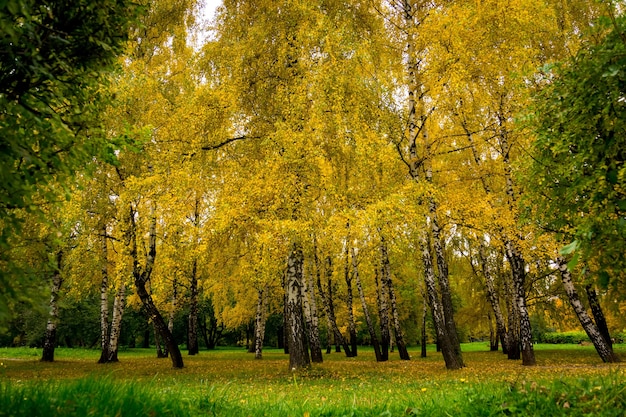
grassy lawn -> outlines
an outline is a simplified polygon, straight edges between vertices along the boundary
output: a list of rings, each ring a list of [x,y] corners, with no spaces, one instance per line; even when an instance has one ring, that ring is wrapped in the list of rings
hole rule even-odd
[[[406,415],[461,416],[532,415],[593,415],[622,416],[626,407],[626,365],[604,365],[591,346],[536,345],[537,367],[523,367],[519,361],[510,361],[499,352],[489,352],[486,343],[463,344],[466,367],[459,371],[446,371],[441,355],[429,347],[428,358],[419,358],[419,347],[412,351],[412,361],[400,361],[395,353],[389,362],[376,364],[372,349],[361,348],[357,359],[334,353],[324,356],[325,362],[298,373],[288,372],[288,359],[281,350],[265,349],[263,360],[256,360],[242,349],[219,349],[191,357],[185,355],[185,369],[172,369],[169,359],[156,359],[154,350],[133,349],[119,352],[120,364],[98,365],[99,352],[95,350],[57,349],[55,363],[40,363],[40,349],[16,348],[0,348],[0,416],[72,415],[117,416],[149,415],[196,416],[373,416]],[[626,359],[626,346],[620,344],[615,350]]]

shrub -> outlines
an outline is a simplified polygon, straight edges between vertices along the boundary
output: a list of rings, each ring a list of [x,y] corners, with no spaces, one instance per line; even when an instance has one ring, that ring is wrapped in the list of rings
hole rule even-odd
[[[579,344],[585,342],[591,342],[587,335],[584,331],[571,331],[569,332],[557,332],[547,333],[543,334],[543,343],[556,344]]]

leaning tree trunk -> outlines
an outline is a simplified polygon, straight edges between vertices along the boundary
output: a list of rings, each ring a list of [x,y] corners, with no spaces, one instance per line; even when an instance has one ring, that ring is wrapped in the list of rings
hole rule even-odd
[[[608,345],[612,348],[612,341],[606,320],[599,301],[597,295],[596,290],[590,285],[586,285],[585,289],[592,314],[599,331],[604,338]]]
[[[422,254],[422,260],[424,267],[424,275],[426,290],[427,293],[437,337],[437,341],[441,349],[447,369],[454,370],[463,368],[464,364],[459,359],[450,340],[445,323],[445,317],[440,304],[435,282],[435,277],[430,249],[427,240],[426,233],[423,233],[420,243]]]
[[[481,241],[479,244],[479,258],[486,286],[488,299],[489,301],[495,316],[496,326],[496,333],[495,337],[496,341],[495,348],[497,352],[497,340],[500,340],[504,349],[506,349],[506,326],[504,321],[504,317],[501,310],[497,292],[495,288],[495,281],[493,272],[485,253],[484,243]]]
[[[111,324],[110,337],[108,343],[108,355],[107,362],[118,362],[118,351],[119,339],[121,332],[121,325],[125,306],[126,286],[124,282],[121,282],[115,297],[113,307],[113,314]]]
[[[146,288],[144,282],[136,279],[135,284],[137,294],[141,300],[146,311],[154,326],[155,330],[161,337],[162,341],[169,351],[173,367],[178,368],[183,368],[183,359],[179,348],[168,329],[167,324],[158,310]]]
[[[160,335],[170,355],[173,367],[180,368],[184,367],[182,356],[179,348],[167,326],[167,325],[146,288],[146,284],[149,282],[157,253],[156,248],[156,218],[154,205],[152,206],[150,215],[149,240],[149,248],[144,265],[142,267],[139,263],[137,247],[137,238],[135,218],[135,211],[131,205],[130,210],[128,236],[127,240],[130,244],[130,253],[133,264],[133,274],[136,292],[141,300],[144,307],[156,330]]]
[[[339,346],[343,346],[346,357],[351,357],[350,348],[346,340],[341,333],[337,325],[334,309],[334,305],[332,295],[332,260],[330,256],[326,258],[325,274],[327,279],[327,292],[323,289],[320,277],[318,275],[318,280],[317,284],[323,303],[325,312],[332,331],[333,337],[337,347]]]
[[[268,289],[266,285],[265,287],[257,290],[257,305],[255,317],[255,330],[254,345],[255,359],[262,359],[262,353],[265,331],[266,315],[265,311],[266,307],[266,301]]]
[[[56,334],[59,318],[59,309],[58,302],[59,294],[63,281],[61,272],[63,253],[60,249],[56,255],[56,262],[55,269],[52,276],[51,295],[49,306],[49,317],[47,323],[41,360],[45,362],[53,362],[56,343]]]
[[[375,274],[374,278],[377,291],[377,308],[378,308],[381,336],[381,361],[387,361],[389,358],[389,350],[391,337],[390,336],[389,322],[388,305],[388,296],[386,290],[386,286],[384,286],[381,278],[380,283],[378,278],[379,270],[378,265],[375,265]],[[382,268],[380,268],[381,273],[382,275]]]
[[[309,353],[304,342],[305,332],[303,317],[303,304],[302,300],[303,292],[302,286],[303,276],[303,255],[301,247],[295,243],[290,254],[289,253],[286,275],[286,289],[287,295],[286,300],[287,304],[286,308],[289,340],[289,367],[292,371],[308,367],[310,363]]]
[[[108,297],[109,290],[108,279],[108,258],[107,237],[107,233],[106,222],[102,229],[102,236],[101,249],[102,259],[101,274],[100,297],[100,314],[101,336],[101,355],[97,363],[105,363],[109,362],[109,318],[109,311],[108,306],[109,302]]]
[[[397,309],[397,303],[391,277],[390,266],[386,243],[383,237],[381,237],[381,258],[383,267],[382,268],[382,283],[386,288],[389,299],[391,310],[392,323],[394,328],[395,340],[399,355],[401,360],[410,360],[410,359],[400,324],[399,315]]]
[[[188,325],[188,355],[195,355],[199,353],[198,332],[198,291],[197,268],[197,260],[194,257],[190,279],[190,285]]]
[[[377,362],[381,362],[382,358],[379,341],[374,328],[369,312],[361,282],[358,270],[358,265],[356,257],[356,252],[354,248],[352,248],[352,261],[353,273],[355,281],[359,295],[365,318],[367,327],[374,350],[376,359]]]
[[[557,262],[564,288],[568,296],[570,303],[576,314],[583,328],[589,337],[601,359],[605,362],[619,362],[620,360],[614,353],[612,348],[602,335],[595,323],[591,320],[580,299],[571,278],[571,275],[566,262],[564,258],[558,256]]]
[[[303,276],[304,294],[304,308],[307,325],[311,355],[311,360],[315,363],[322,363],[323,361],[322,348],[319,333],[319,324],[317,306],[313,280],[313,276],[311,272],[307,272],[306,277]]]

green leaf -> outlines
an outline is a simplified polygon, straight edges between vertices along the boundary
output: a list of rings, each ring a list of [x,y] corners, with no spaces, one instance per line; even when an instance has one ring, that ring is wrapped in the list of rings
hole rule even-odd
[[[559,252],[562,255],[568,255],[573,253],[577,250],[579,246],[579,242],[578,240],[574,240],[574,241],[560,249]]]
[[[578,263],[579,259],[579,253],[576,253],[572,258],[567,264],[569,270],[572,271],[575,269]]]
[[[599,286],[603,289],[607,289],[610,281],[610,275],[605,271],[601,271],[598,276],[598,282]]]

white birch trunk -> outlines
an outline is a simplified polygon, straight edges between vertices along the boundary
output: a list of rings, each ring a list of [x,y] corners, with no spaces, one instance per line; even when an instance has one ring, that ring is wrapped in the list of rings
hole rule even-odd
[[[102,255],[101,280],[100,291],[100,314],[101,336],[101,355],[98,363],[104,363],[108,362],[109,352],[108,354],[109,340],[109,324],[108,293],[109,289],[108,278],[108,259],[107,236],[107,229],[105,224],[102,231],[101,253]]]
[[[303,255],[302,250],[299,245],[295,244],[288,258],[286,281],[286,287],[287,317],[289,340],[289,367],[292,371],[308,367],[310,363],[308,351],[304,343],[305,333],[305,328],[303,320],[302,280],[303,278]]]
[[[595,323],[591,319],[582,303],[572,280],[570,271],[564,258],[558,256],[557,263],[564,288],[568,296],[569,301],[583,328],[589,337],[601,359],[605,362],[619,362],[620,360],[614,353],[612,348],[602,335]]]
[[[121,282],[114,300],[110,336],[108,348],[108,362],[118,362],[119,339],[121,332],[121,324],[125,308],[126,286],[124,282]]]

